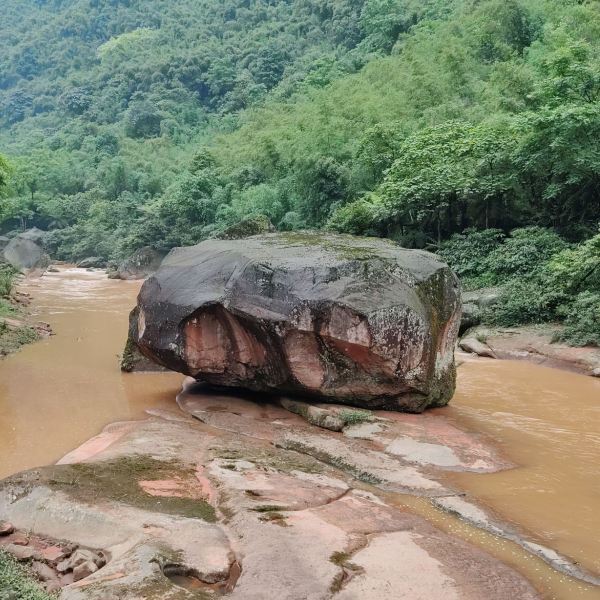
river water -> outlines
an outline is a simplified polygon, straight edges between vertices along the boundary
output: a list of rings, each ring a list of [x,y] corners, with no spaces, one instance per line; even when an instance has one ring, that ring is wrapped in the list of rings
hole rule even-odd
[[[19,352],[0,361],[0,478],[21,470],[53,462],[94,435],[110,422],[143,418],[146,408],[171,406],[184,378],[180,375],[167,373],[122,374],[119,369],[119,356],[125,344],[129,312],[135,304],[140,282],[108,280],[103,273],[72,269],[24,281],[19,288],[34,297],[33,309],[37,319],[50,323],[56,335],[25,347]]]
[[[519,467],[494,474],[455,473],[448,476],[452,483],[470,493],[504,521],[514,524],[531,539],[563,553],[596,574],[600,574],[600,380],[520,362],[479,359],[469,360],[459,368],[458,389],[451,405],[439,411],[461,428],[486,435]],[[33,309],[38,319],[49,322],[57,335],[27,347],[0,362],[0,478],[21,470],[53,462],[97,433],[110,422],[143,418],[146,408],[172,408],[184,377],[170,373],[121,374],[117,364],[126,338],[128,313],[134,304],[141,283],[108,280],[102,273],[68,269],[24,282],[20,287],[34,296]],[[548,599],[572,600],[600,598],[599,590],[561,575],[513,544],[481,532],[432,508],[425,500],[408,500],[407,504],[440,527],[473,542],[516,567],[533,581]]]

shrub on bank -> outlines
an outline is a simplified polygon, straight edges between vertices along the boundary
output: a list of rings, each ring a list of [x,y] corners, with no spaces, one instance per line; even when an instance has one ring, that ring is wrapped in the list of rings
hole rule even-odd
[[[8,265],[0,265],[0,298],[6,298],[10,295],[14,283],[14,279],[16,275],[16,271],[12,267]]]
[[[587,291],[581,293],[569,304],[563,307],[561,311],[565,318],[565,328],[561,338],[576,346],[584,346],[591,345],[600,347],[600,293],[596,292]]]
[[[4,551],[0,549],[0,598],[17,598],[21,600],[52,600],[53,597],[42,590],[34,579],[32,574],[24,567],[17,562],[13,557]]]
[[[515,229],[507,237],[499,230],[467,230],[442,244],[439,253],[455,270],[462,279],[466,290],[493,285],[502,287],[500,301],[483,311],[482,318],[485,324],[505,326],[550,322],[563,322],[565,326],[561,339],[577,346],[590,345],[600,346],[600,233],[577,245],[570,244],[553,231],[539,227]]]

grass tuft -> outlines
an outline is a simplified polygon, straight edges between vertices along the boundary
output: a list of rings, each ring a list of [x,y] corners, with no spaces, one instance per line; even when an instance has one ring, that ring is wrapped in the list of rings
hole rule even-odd
[[[8,553],[0,549],[0,599],[8,598],[22,600],[49,600],[57,598],[48,594],[41,588],[27,568],[19,563]]]
[[[355,425],[363,423],[372,421],[373,415],[370,411],[362,410],[357,410],[345,409],[340,411],[338,415],[343,421],[345,425]]]

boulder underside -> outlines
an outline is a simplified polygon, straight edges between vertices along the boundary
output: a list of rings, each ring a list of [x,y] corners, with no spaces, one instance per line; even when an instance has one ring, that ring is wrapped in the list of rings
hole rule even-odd
[[[390,241],[346,236],[305,233],[299,234],[268,234],[240,240],[210,240],[188,248],[173,249],[159,270],[145,282],[130,320],[130,338],[146,356],[164,366],[215,385],[281,393],[297,393],[365,407],[415,411],[446,404],[454,393],[455,375],[453,352],[460,321],[460,294],[456,277],[446,265],[427,252],[402,249]]]

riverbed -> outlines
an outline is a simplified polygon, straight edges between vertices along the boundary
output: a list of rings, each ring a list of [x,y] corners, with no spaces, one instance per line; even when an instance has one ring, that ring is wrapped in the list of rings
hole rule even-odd
[[[465,490],[502,520],[509,523],[532,539],[564,554],[594,573],[600,574],[600,446],[600,380],[541,367],[529,363],[472,359],[460,366],[457,393],[449,407],[438,410],[460,428],[486,435],[517,468],[492,474],[450,473],[447,478],[456,486]],[[134,303],[141,283],[109,280],[99,271],[65,269],[23,282],[20,288],[34,296],[33,310],[37,318],[50,323],[56,335],[25,348],[0,362],[0,477],[29,468],[53,462],[94,435],[110,422],[145,418],[145,411],[152,408],[175,409],[175,398],[184,377],[170,373],[122,374],[118,366],[126,335],[128,314]],[[556,584],[548,585],[547,598],[597,598],[589,587],[582,588],[557,576]],[[438,526],[451,530],[457,523],[433,514],[428,515]],[[552,576],[537,562],[529,568],[531,578]]]

